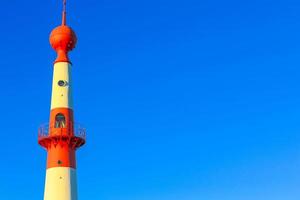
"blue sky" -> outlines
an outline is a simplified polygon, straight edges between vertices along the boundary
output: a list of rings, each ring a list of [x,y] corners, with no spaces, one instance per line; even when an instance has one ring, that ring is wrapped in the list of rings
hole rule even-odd
[[[88,131],[88,144],[77,152],[79,200],[285,200],[300,200],[300,166],[300,11],[300,1],[282,0],[237,1],[165,0],[139,1],[135,0],[122,1],[91,0],[80,1],[68,0],[68,22],[78,34],[78,47],[72,52],[75,114],[76,121],[85,125]],[[51,30],[60,23],[61,2],[57,0],[42,1],[38,0],[20,1],[1,1],[0,10],[0,41],[1,45],[0,56],[1,76],[0,80],[1,130],[0,199],[14,200],[21,199],[41,200],[43,196],[46,158],[46,153],[37,143],[37,127],[49,119],[52,67],[55,55],[48,42],[48,37]]]

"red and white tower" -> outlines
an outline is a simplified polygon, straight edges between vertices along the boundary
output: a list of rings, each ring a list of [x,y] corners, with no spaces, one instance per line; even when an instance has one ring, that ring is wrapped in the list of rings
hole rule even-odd
[[[50,43],[52,47],[57,53],[57,57],[54,63],[52,89],[51,108],[49,124],[43,125],[39,128],[38,143],[47,150],[47,165],[44,196],[44,200],[77,200],[76,166],[75,151],[80,147],[85,144],[85,129],[74,123],[72,93],[72,88],[71,71],[72,65],[68,57],[68,52],[74,48],[77,40],[75,33],[66,23],[66,0],[64,0],[63,4],[62,25],[57,27],[51,32],[50,39]]]

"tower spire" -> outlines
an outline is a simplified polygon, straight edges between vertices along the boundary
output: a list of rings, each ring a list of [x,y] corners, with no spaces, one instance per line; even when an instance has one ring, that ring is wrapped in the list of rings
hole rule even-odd
[[[56,62],[67,62],[71,63],[68,57],[68,52],[72,50],[75,46],[77,41],[77,38],[75,32],[70,28],[72,27],[67,26],[66,21],[66,0],[63,0],[62,19],[62,24],[54,29],[51,33],[50,36],[50,43],[52,47],[57,53],[57,57],[55,61]]]
[[[63,5],[62,18],[62,25],[65,26],[66,24],[66,0],[63,0]]]

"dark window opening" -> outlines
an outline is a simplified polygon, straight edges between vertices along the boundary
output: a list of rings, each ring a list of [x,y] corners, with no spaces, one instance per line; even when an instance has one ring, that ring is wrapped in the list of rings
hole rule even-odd
[[[65,128],[65,124],[66,124],[65,120],[65,116],[63,114],[59,113],[58,113],[55,118],[55,128]]]
[[[59,80],[58,83],[58,85],[62,87],[65,86],[66,86],[66,82],[62,80]]]

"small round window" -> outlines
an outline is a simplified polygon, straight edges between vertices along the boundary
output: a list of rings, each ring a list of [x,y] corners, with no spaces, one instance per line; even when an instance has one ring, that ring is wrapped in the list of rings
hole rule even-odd
[[[67,85],[67,82],[62,80],[59,80],[58,83],[58,85],[62,87]]]

